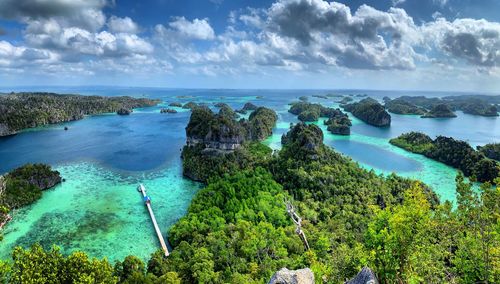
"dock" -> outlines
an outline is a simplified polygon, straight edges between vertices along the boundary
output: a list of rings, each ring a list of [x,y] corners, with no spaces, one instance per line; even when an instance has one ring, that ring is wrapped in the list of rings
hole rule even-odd
[[[169,256],[169,253],[168,248],[162,234],[158,225],[153,211],[151,205],[151,199],[147,196],[145,187],[141,184],[140,184],[137,189],[142,193],[145,204],[149,212],[150,216],[152,222],[158,238],[162,248],[165,253],[165,256]]]

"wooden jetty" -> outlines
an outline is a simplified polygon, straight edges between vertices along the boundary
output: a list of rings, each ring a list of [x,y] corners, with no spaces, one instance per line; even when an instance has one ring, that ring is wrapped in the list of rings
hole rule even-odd
[[[149,197],[147,196],[145,187],[141,184],[140,184],[137,189],[137,190],[141,192],[143,196],[143,199],[148,210],[155,230],[160,243],[162,248],[165,253],[165,256],[169,256],[169,252],[162,234],[158,225],[153,211],[151,205],[151,201]]]

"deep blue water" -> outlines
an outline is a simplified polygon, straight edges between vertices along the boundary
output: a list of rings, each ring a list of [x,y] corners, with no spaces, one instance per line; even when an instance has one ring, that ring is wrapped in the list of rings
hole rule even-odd
[[[185,142],[185,127],[189,118],[189,112],[180,112],[176,114],[159,114],[160,106],[137,110],[131,116],[119,116],[113,114],[94,116],[78,121],[44,127],[34,130],[26,131],[15,136],[0,138],[0,172],[5,172],[28,162],[41,162],[55,165],[80,161],[91,161],[115,170],[140,173],[164,168],[173,163],[179,163],[180,150]],[[286,112],[289,103],[304,95],[329,93],[329,91],[305,90],[197,90],[141,88],[76,87],[70,88],[37,87],[32,89],[28,88],[16,88],[3,91],[35,90],[112,96],[121,95],[141,96],[162,99],[165,103],[194,101],[210,104],[222,101],[236,108],[241,108],[245,102],[251,101],[255,104],[270,107],[278,111],[282,127],[276,128],[276,133],[280,135],[287,131],[289,122],[297,122],[296,117]],[[425,132],[431,136],[444,135],[468,141],[474,146],[500,141],[500,122],[498,118],[488,118],[458,113],[459,117],[451,119],[424,119],[414,116],[392,115],[392,124],[390,128],[378,128],[362,123],[353,125],[352,132],[366,137],[381,138],[387,140],[404,132],[416,130]],[[418,171],[420,167],[419,162],[377,146],[350,139],[343,139],[330,143],[335,149],[362,163],[377,169],[390,172]],[[437,96],[452,95],[452,93],[420,93],[373,91],[349,91],[331,91],[346,94],[365,94],[380,99],[384,96],[416,95]],[[327,100],[312,97],[310,100],[328,105],[333,105],[334,98]],[[64,131],[64,126],[68,126],[70,130]],[[180,98],[176,96],[190,96],[187,98]]]

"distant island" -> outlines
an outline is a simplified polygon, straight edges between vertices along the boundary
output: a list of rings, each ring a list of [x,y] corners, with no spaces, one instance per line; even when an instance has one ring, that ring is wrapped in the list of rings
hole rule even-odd
[[[430,110],[420,117],[425,118],[453,118],[458,116],[452,111],[448,105],[444,104],[437,104]]]
[[[350,128],[352,124],[347,114],[346,114],[339,109],[329,108],[331,107],[326,107],[320,104],[301,101],[292,103],[289,112],[295,115],[297,115],[299,120],[305,122],[314,122],[318,121],[320,117],[324,117],[329,118],[323,123],[328,126],[328,129],[331,133],[341,135],[350,135]]]
[[[460,110],[468,114],[484,116],[489,117],[494,116],[498,116],[498,105],[500,105],[500,96],[474,95],[461,95],[457,96],[448,96],[441,98],[428,98],[424,96],[402,96],[394,99],[384,98],[385,106],[390,112],[398,114],[406,114],[423,115],[422,117],[428,118],[451,117],[456,117],[454,111]]]
[[[391,122],[391,117],[380,103],[375,100],[371,98],[365,98],[358,102],[343,105],[344,110],[352,113],[356,117],[367,123],[375,126],[382,127],[390,126]]]
[[[45,93],[37,92],[35,93],[12,93],[4,95],[0,95],[0,137],[16,134],[20,130],[56,123],[72,121],[82,119],[86,115],[92,115],[105,113],[118,112],[121,114],[129,114],[132,108],[144,107],[156,105],[161,101],[144,98],[135,98],[126,96],[116,97],[89,96],[77,95],[64,95],[52,93]]]
[[[410,132],[399,136],[390,140],[390,143],[409,151],[420,154],[458,169],[462,171],[466,177],[474,177],[480,182],[489,182],[493,183],[494,179],[500,176],[500,163],[488,158],[480,151],[476,151],[466,142],[447,137],[439,136],[434,140],[422,133],[416,132]]]
[[[478,145],[477,150],[484,154],[488,158],[496,160],[500,162],[500,143],[491,143],[483,146],[479,146]]]

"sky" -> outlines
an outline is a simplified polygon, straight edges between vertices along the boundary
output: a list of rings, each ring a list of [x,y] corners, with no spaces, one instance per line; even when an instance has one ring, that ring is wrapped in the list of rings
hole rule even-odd
[[[363,0],[331,2],[320,0],[148,0],[0,0],[0,86],[54,85],[63,86],[95,85],[184,88],[305,89],[372,89],[462,91],[500,93],[500,0]]]

